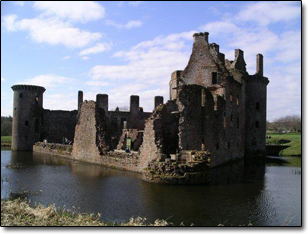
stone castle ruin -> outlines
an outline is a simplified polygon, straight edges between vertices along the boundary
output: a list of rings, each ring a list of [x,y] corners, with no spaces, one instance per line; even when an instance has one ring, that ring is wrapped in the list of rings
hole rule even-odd
[[[219,51],[219,45],[207,42],[209,33],[195,33],[192,53],[187,66],[183,71],[174,71],[169,82],[170,98],[165,104],[162,96],[154,97],[154,112],[144,112],[139,105],[139,96],[130,96],[130,111],[108,110],[108,94],[98,94],[95,101],[83,101],[83,93],[79,90],[78,97],[78,110],[70,111],[51,111],[43,108],[43,94],[46,88],[29,85],[13,85],[14,104],[12,150],[30,150],[57,155],[73,159],[142,173],[143,179],[154,182],[175,183],[203,183],[209,181],[209,172],[212,168],[245,158],[260,157],[265,155],[267,87],[269,80],[263,76],[263,55],[257,54],[256,73],[252,75],[247,74],[244,53],[241,49],[235,49],[235,57],[233,61],[225,59],[225,55]],[[64,136],[74,143],[65,147],[61,144]],[[41,142],[47,138],[48,144]]]

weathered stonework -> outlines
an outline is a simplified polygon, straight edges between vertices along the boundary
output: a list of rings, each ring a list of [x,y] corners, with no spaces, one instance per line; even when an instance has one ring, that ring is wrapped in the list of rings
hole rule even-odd
[[[170,100],[164,103],[163,97],[157,95],[154,99],[154,112],[143,112],[143,108],[139,106],[140,101],[139,96],[134,95],[130,96],[130,104],[129,111],[122,111],[118,108],[114,111],[108,111],[108,94],[98,94],[95,101],[83,101],[83,91],[78,91],[78,110],[70,112],[44,110],[42,103],[44,87],[19,85],[12,87],[14,91],[13,140],[12,150],[30,150],[34,142],[46,139],[50,142],[58,142],[65,137],[73,141],[73,148],[71,153],[58,153],[62,156],[76,160],[93,163],[115,168],[143,173],[143,179],[151,182],[175,184],[192,184],[213,182],[216,176],[221,178],[230,171],[234,176],[225,176],[224,180],[231,181],[243,176],[236,172],[241,166],[233,166],[228,169],[217,169],[222,165],[256,157],[263,157],[265,153],[266,109],[266,102],[268,79],[263,76],[263,56],[258,53],[256,74],[251,75],[247,73],[243,50],[235,49],[234,60],[228,60],[219,50],[219,46],[215,43],[209,43],[209,33],[194,33],[194,42],[191,56],[185,69],[173,72],[169,84]],[[56,154],[58,146],[35,144],[34,151]],[[21,112],[21,106],[28,107],[25,111]],[[27,127],[22,125],[27,121]]]

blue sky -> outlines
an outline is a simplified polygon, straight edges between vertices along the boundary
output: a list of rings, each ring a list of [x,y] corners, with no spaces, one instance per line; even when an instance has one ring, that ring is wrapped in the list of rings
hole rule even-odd
[[[140,1],[130,2],[8,2],[1,1],[1,116],[12,115],[13,93],[10,86],[21,83],[40,85],[46,88],[44,96],[44,108],[54,110],[59,109],[72,110],[77,108],[77,90],[84,90],[84,99],[94,100],[97,93],[109,93],[109,108],[113,109],[117,106],[129,106],[129,95],[140,95],[140,103],[146,111],[152,111],[154,103],[154,96],[163,95],[167,101],[169,96],[168,84],[173,70],[183,70],[187,64],[192,47],[193,33],[209,31],[209,41],[220,45],[220,50],[231,61],[234,57],[234,49],[243,49],[249,74],[254,74],[256,66],[256,53],[264,54],[264,75],[270,79],[268,90],[268,121],[286,115],[301,114],[301,2],[144,2]]]

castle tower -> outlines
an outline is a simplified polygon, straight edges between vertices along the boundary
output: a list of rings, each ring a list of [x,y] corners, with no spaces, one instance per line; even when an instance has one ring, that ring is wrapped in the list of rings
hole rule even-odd
[[[12,131],[12,141],[11,150],[32,150],[32,147],[35,142],[40,140],[40,136],[41,120],[43,108],[43,93],[45,92],[45,88],[40,86],[28,85],[15,85],[11,87],[14,92],[13,116]]]
[[[252,157],[256,156],[265,155],[266,139],[266,123],[267,101],[267,86],[269,82],[268,78],[263,76],[263,56],[260,54],[258,54],[256,63],[257,65],[256,74],[248,76],[246,87],[246,126],[245,149],[245,155]]]
[[[138,115],[139,111],[139,96],[135,95],[131,95],[130,98],[130,110],[131,114],[136,115]]]
[[[158,106],[164,103],[164,97],[162,96],[155,96],[154,101],[154,109]]]
[[[106,94],[97,94],[96,99],[96,104],[98,108],[100,108],[104,109],[105,113],[105,115],[108,115],[108,95]]]

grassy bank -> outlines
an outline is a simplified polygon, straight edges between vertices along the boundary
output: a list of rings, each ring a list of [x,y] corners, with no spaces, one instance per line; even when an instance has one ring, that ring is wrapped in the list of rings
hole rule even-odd
[[[10,146],[11,145],[12,137],[13,136],[1,136],[1,146]]]
[[[301,156],[301,133],[293,133],[279,134],[271,133],[266,135],[271,137],[272,138],[267,138],[266,141],[269,144],[278,142],[280,140],[286,140],[290,141],[290,142],[283,144],[285,145],[291,146],[286,149],[281,151],[281,156]]]
[[[99,214],[95,215],[93,214],[75,213],[71,211],[64,209],[57,209],[54,205],[50,205],[47,207],[40,205],[34,207],[30,205],[28,200],[15,199],[15,200],[1,200],[1,226],[175,226],[173,223],[158,219],[153,223],[150,224],[146,223],[146,219],[140,217],[132,218],[127,222],[118,223],[114,222],[107,222],[101,221],[101,215]],[[216,226],[224,226],[224,224],[219,224]],[[253,226],[250,222],[247,226]],[[185,226],[182,221],[181,226]],[[187,226],[195,226],[191,224]],[[244,224],[239,226],[245,226]]]
[[[164,220],[156,220],[154,224],[145,224],[146,219],[142,218],[132,218],[127,222],[120,223],[104,222],[100,220],[100,214],[95,215],[93,214],[89,214],[75,213],[71,211],[63,209],[57,209],[54,205],[50,205],[46,207],[39,205],[35,207],[31,206],[28,201],[24,200],[17,199],[15,200],[1,200],[1,226],[170,226],[174,225]]]

